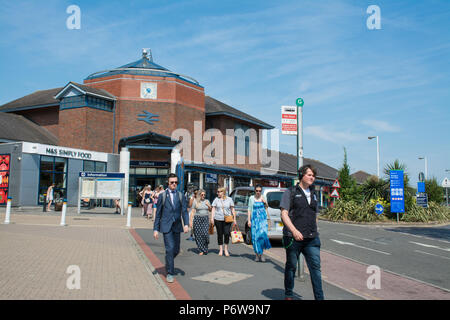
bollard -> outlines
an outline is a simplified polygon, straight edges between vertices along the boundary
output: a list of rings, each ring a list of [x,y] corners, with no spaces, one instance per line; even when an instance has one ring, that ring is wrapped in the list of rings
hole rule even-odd
[[[6,212],[4,224],[9,224],[10,222],[10,218],[11,204],[12,198],[10,197],[8,197],[7,200]]]
[[[67,226],[65,222],[66,215],[67,203],[67,199],[64,199],[63,202],[62,210],[61,221],[60,226]]]
[[[43,208],[43,212],[46,212],[47,210],[47,205],[46,196],[47,194],[45,193],[44,193],[43,197],[44,195]]]
[[[127,225],[125,226],[130,227],[131,227],[131,210],[132,202],[129,202],[128,205],[127,220]]]

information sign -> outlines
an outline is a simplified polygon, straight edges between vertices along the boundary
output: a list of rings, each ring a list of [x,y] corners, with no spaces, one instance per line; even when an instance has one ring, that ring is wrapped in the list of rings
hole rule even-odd
[[[404,177],[403,170],[390,170],[390,188],[391,212],[396,213],[405,213],[404,196]]]

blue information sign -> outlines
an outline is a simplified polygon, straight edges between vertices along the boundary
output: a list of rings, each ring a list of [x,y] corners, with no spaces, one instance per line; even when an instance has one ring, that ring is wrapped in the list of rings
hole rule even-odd
[[[390,170],[390,193],[391,207],[390,211],[394,213],[405,213],[404,196],[404,177],[403,170]]]
[[[106,172],[102,173],[98,172],[80,172],[79,175],[80,177],[85,178],[125,178],[125,174],[123,173],[110,173]]]
[[[375,208],[375,212],[379,215],[383,213],[384,211],[384,207],[380,204],[376,204]]]
[[[425,182],[418,182],[418,188],[417,192],[419,193],[423,193],[427,192],[425,190]]]

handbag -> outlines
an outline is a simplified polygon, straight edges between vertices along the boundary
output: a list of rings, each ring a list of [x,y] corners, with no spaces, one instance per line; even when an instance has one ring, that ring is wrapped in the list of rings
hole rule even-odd
[[[244,242],[242,233],[237,226],[238,225],[234,225],[231,232],[232,243],[234,244],[237,243],[242,243]]]
[[[214,224],[210,223],[209,226],[208,233],[211,235],[215,234],[214,233]]]
[[[224,205],[223,200],[221,200],[222,204],[222,210],[224,214],[224,219],[225,223],[230,223],[234,222],[234,218],[233,215],[225,215]]]

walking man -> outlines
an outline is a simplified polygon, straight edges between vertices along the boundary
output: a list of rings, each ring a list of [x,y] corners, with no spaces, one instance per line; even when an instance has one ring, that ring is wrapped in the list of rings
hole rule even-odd
[[[324,298],[322,287],[320,260],[320,248],[321,244],[317,230],[317,224],[318,204],[313,185],[316,175],[316,170],[310,165],[305,165],[298,169],[299,183],[294,187],[292,187],[284,192],[280,206],[281,208],[281,216],[284,224],[283,233],[283,245],[286,250],[286,259],[284,285],[285,287],[285,300],[293,300],[294,277],[296,270],[297,263],[300,253],[304,255],[310,274],[315,300],[323,300]]]
[[[159,236],[159,232],[163,233],[164,242],[166,250],[165,263],[167,274],[167,282],[172,283],[174,279],[175,272],[174,267],[174,259],[178,254],[180,250],[180,232],[188,233],[189,229],[189,216],[187,210],[187,202],[185,197],[181,192],[177,191],[178,177],[172,173],[168,175],[168,187],[158,198],[156,214],[154,225],[154,238],[157,240]]]

